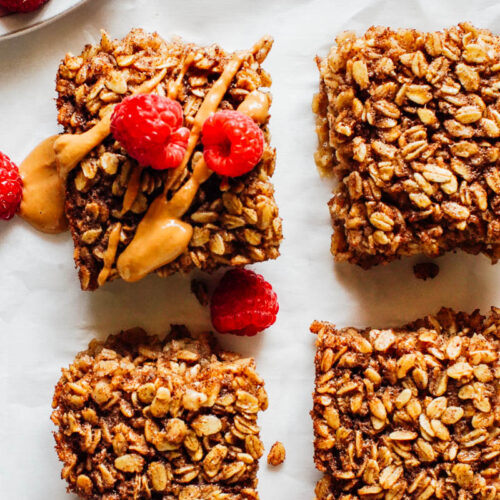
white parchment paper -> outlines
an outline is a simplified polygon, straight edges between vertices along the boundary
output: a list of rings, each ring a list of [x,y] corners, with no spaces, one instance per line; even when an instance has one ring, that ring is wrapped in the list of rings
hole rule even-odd
[[[412,258],[366,272],[347,264],[334,265],[329,252],[331,230],[327,206],[331,185],[318,177],[312,157],[316,142],[310,104],[319,79],[313,59],[316,54],[325,55],[337,32],[350,28],[360,33],[373,24],[433,30],[467,20],[500,34],[500,4],[495,0],[336,0],[91,0],[55,23],[20,38],[0,43],[0,148],[18,162],[42,139],[57,132],[54,81],[58,63],[67,51],[78,53],[86,43],[98,41],[100,27],[119,38],[134,26],[156,31],[166,37],[176,34],[203,45],[218,42],[230,50],[250,47],[262,34],[271,33],[276,43],[265,64],[274,79],[271,128],[279,159],[274,180],[284,226],[285,239],[280,260],[255,266],[273,284],[279,296],[281,308],[277,323],[266,332],[250,340],[221,336],[222,345],[256,357],[260,373],[265,377],[271,407],[259,419],[267,451],[276,439],[284,442],[288,456],[283,466],[271,470],[263,458],[259,475],[262,500],[304,500],[312,498],[317,477],[312,460],[311,392],[313,387],[314,338],[307,329],[313,319],[330,320],[341,326],[385,326],[405,322],[438,310],[441,304],[470,311],[479,306],[484,312],[493,304],[500,305],[500,265],[493,268],[485,257],[456,254],[437,259],[442,271],[434,281],[422,282],[412,276]],[[190,277],[176,276],[163,280],[152,276],[134,285],[115,282],[94,293],[81,293],[72,258],[70,235],[43,236],[20,220],[0,224],[0,499],[5,500],[64,500],[67,496],[54,450],[50,417],[52,392],[61,370],[95,336],[101,337],[138,324],[157,334],[165,333],[170,323],[185,323],[196,330],[209,328],[208,314],[189,292]]]

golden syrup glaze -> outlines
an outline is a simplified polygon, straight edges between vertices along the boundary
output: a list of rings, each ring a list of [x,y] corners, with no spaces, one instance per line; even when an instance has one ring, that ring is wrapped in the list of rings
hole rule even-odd
[[[133,282],[140,280],[153,271],[171,262],[184,253],[190,242],[193,231],[192,226],[180,219],[187,212],[201,184],[207,180],[212,173],[208,168],[204,160],[200,159],[194,167],[191,177],[174,195],[170,201],[166,200],[170,184],[166,183],[163,193],[155,199],[139,224],[133,239],[117,259],[117,269],[120,277],[126,281]],[[195,118],[188,143],[188,147],[182,163],[173,172],[178,174],[183,172],[189,161],[199,138],[203,124],[208,117],[216,111],[239,68],[249,53],[236,53],[226,66],[223,72],[207,94]],[[270,101],[268,95],[254,90],[238,107],[239,111],[247,114],[262,124],[268,118]],[[261,44],[256,44],[251,53],[260,50]]]
[[[66,134],[54,136],[44,140],[36,147],[20,165],[19,170],[24,184],[20,216],[41,232],[50,233],[59,233],[67,230],[67,222],[64,213],[65,196],[64,195],[66,178],[70,171],[96,147],[103,142],[110,133],[110,124],[113,106],[110,106],[104,113],[101,119],[89,130],[81,134]],[[158,74],[135,89],[134,94],[152,92],[165,77],[167,70],[163,69]]]

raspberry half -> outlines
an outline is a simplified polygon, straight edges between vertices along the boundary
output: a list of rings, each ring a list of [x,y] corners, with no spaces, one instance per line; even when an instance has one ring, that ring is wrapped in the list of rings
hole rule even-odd
[[[12,162],[8,156],[0,152],[0,219],[8,220],[12,218],[18,210],[22,199],[22,182],[17,165]]]
[[[264,136],[259,126],[248,116],[237,111],[225,110],[214,113],[206,120],[202,129],[202,143],[204,147],[204,158],[209,168],[220,175],[234,177],[242,175],[252,170],[257,164],[262,156],[264,148]]]
[[[0,6],[5,8],[10,11],[13,12],[25,13],[34,11],[40,8],[44,4],[49,0],[0,0]]]
[[[187,146],[189,135],[189,129],[182,127],[183,119],[183,111],[181,106],[177,101],[155,94],[140,94],[127,97],[115,107],[111,121],[111,131],[116,140],[120,142],[130,156],[137,160],[144,167],[150,166],[159,170],[176,167],[182,162]]]
[[[252,336],[274,324],[279,308],[277,297],[270,284],[260,275],[246,269],[234,269],[227,272],[220,281],[212,297],[211,304],[211,317],[214,328],[221,333],[229,333],[242,336]]]

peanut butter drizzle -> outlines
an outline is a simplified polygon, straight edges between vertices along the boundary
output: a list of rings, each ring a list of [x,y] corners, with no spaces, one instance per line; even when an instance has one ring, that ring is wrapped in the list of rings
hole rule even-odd
[[[23,196],[20,208],[20,216],[35,228],[41,232],[54,234],[64,232],[69,227],[64,210],[65,195],[63,186],[54,164],[54,143],[59,136],[55,135],[45,140],[38,145],[19,166],[20,174],[23,181]]]
[[[185,251],[190,241],[194,230],[191,225],[180,220],[190,206],[198,190],[199,186],[209,178],[212,172],[208,168],[204,160],[200,159],[196,164],[190,178],[175,194],[169,202],[163,195],[157,197],[150,206],[145,216],[139,225],[132,241],[118,258],[117,265],[118,272],[125,281],[134,282],[141,279],[154,270],[174,260]]]
[[[122,229],[121,223],[117,223],[113,228],[109,236],[107,248],[104,255],[104,267],[100,272],[98,276],[98,283],[101,287],[107,280],[111,271],[112,266],[115,260],[116,254],[118,247],[120,239],[121,227]]]
[[[59,175],[64,182],[70,171],[93,150],[96,146],[100,144],[107,138],[110,133],[111,116],[113,107],[107,110],[102,118],[92,128],[81,134],[64,134],[58,137],[54,144],[55,158]]]
[[[228,63],[220,77],[213,85],[207,94],[196,115],[191,130],[187,148],[183,160],[179,166],[173,170],[165,184],[164,194],[166,194],[183,173],[192,155],[200,136],[202,127],[207,118],[216,111],[234,77],[240,68],[244,60],[250,55],[257,54],[265,45],[268,39],[264,36],[254,45],[250,51],[240,52],[235,54]]]
[[[177,99],[180,89],[182,85],[182,81],[186,73],[194,59],[194,53],[190,52],[185,58],[182,65],[180,72],[175,81],[170,85],[168,89],[167,96],[172,99]]]
[[[139,165],[134,168],[128,182],[121,213],[123,215],[130,210],[134,203],[139,191],[140,183],[139,183],[142,171],[142,167]],[[182,83],[182,81],[189,67],[194,59],[194,53],[190,52],[184,59],[179,73],[175,81],[170,83],[168,86],[167,96],[172,99],[177,99]]]
[[[257,90],[255,90],[246,96],[244,100],[238,107],[238,111],[247,115],[252,118],[256,122],[260,124],[264,124],[269,116],[270,99],[269,95]]]
[[[181,217],[187,212],[201,184],[207,180],[212,173],[208,168],[204,160],[200,159],[194,167],[191,177],[175,194],[169,202],[166,197],[170,183],[165,184],[164,192],[154,200],[139,225],[133,239],[117,259],[117,271],[125,281],[134,282],[141,279],[151,272],[173,261],[185,251],[192,237],[193,229],[191,225],[182,221]],[[203,123],[218,107],[228,88],[248,53],[238,53],[229,61],[221,75],[207,94],[196,116],[191,132],[186,153],[180,166],[174,170],[174,174],[181,175],[189,161],[199,138]],[[260,92],[251,92],[237,109],[260,122],[264,122],[267,118],[270,104],[268,96]],[[255,53],[262,47],[263,39],[250,52]]]
[[[181,164],[169,173],[169,177],[165,184],[164,193],[166,195],[168,191],[175,183],[183,173],[193,153],[200,136],[203,124],[210,115],[216,111],[233,78],[239,69],[243,61],[247,54],[243,53],[238,53],[228,63],[220,77],[213,85],[205,97],[195,117],[190,133],[187,149]]]
[[[61,178],[65,179],[71,170],[82,160],[96,147],[103,142],[110,133],[111,117],[114,106],[110,106],[98,123],[87,131],[81,134],[64,134],[59,137],[54,144],[57,167]],[[168,71],[165,67],[159,74],[143,83],[133,91],[133,94],[148,93],[153,91],[163,79]]]
[[[140,185],[140,181],[143,168],[141,165],[136,165],[132,170],[130,177],[127,184],[127,188],[124,197],[121,215],[123,215],[130,210],[134,203],[137,197],[139,191]]]
[[[88,153],[102,142],[110,134],[110,120],[113,108],[111,107],[97,124],[83,134],[66,134],[54,136],[44,140],[37,146],[20,165],[20,170],[24,185],[20,216],[37,229],[46,233],[58,233],[67,230],[67,222],[64,212],[64,205],[65,201],[64,186],[67,175]],[[134,94],[152,92],[165,77],[168,69],[164,69],[155,76],[134,90]]]

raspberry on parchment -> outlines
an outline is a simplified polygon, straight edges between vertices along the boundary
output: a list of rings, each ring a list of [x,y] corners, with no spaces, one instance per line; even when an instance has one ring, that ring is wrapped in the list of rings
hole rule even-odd
[[[229,333],[241,336],[253,336],[274,324],[279,308],[277,296],[272,287],[262,276],[247,269],[234,269],[227,272],[223,277],[214,292],[211,303],[211,316],[213,325],[219,333]]]

